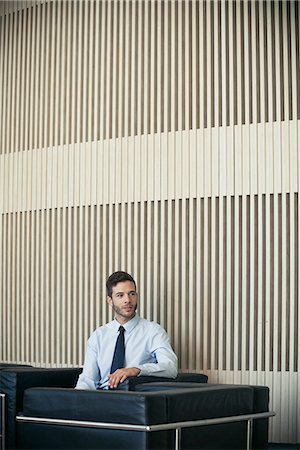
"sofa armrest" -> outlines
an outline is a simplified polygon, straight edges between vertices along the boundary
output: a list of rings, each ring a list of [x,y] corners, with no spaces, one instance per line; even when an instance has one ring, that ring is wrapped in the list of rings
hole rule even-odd
[[[11,368],[17,368],[34,367],[31,365],[24,364],[10,363],[0,363],[0,370]]]
[[[208,378],[207,375],[195,373],[179,373],[176,378],[172,378],[152,376],[146,376],[130,377],[128,380],[128,390],[134,391],[136,386],[140,384],[149,383],[163,383],[184,382],[207,383]]]
[[[136,386],[140,384],[156,382],[175,382],[175,379],[165,377],[147,376],[137,376],[135,377],[130,377],[129,376],[127,385],[129,391],[135,391]]]
[[[5,421],[6,447],[9,449],[15,447],[15,417],[17,413],[23,409],[23,395],[25,390],[32,387],[74,387],[78,378],[78,377],[82,370],[81,368],[61,368],[55,369],[27,367],[16,367],[0,370],[0,392],[5,394]]]
[[[203,383],[207,383],[208,381],[208,376],[204,374],[196,373],[179,373],[176,378],[175,381],[180,382],[188,382]]]

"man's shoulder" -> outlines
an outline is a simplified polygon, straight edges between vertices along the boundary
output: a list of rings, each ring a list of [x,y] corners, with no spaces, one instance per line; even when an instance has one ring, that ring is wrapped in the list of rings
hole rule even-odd
[[[112,330],[114,321],[112,321],[98,327],[92,332],[90,337],[95,337],[100,336],[104,333],[108,332],[108,331]]]
[[[148,320],[143,318],[140,318],[139,320],[139,324],[140,326],[148,329],[149,330],[153,330],[153,332],[158,331],[165,331],[163,327],[159,324],[157,322]]]

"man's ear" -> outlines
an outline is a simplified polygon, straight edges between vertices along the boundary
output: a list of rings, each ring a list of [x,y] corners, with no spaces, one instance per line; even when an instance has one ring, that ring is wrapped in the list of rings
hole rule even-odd
[[[112,298],[108,296],[107,297],[106,299],[108,304],[111,305],[112,305]]]

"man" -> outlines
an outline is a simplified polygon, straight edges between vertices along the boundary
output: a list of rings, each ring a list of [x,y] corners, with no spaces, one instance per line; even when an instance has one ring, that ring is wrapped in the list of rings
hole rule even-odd
[[[136,312],[138,301],[138,295],[136,291],[136,284],[132,276],[125,272],[119,271],[109,276],[106,283],[107,293],[107,301],[115,313],[115,317],[113,321],[96,329],[89,338],[87,348],[83,371],[78,380],[76,389],[111,389],[122,388],[123,384],[128,377],[143,375],[148,375],[175,378],[177,374],[177,358],[171,347],[168,335],[162,327],[156,323],[140,318]],[[122,363],[116,361],[120,354]]]

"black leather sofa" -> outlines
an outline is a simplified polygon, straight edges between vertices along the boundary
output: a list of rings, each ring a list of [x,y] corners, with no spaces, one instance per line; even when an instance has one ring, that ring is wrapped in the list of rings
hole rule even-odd
[[[268,408],[269,393],[266,387],[216,385],[207,385],[207,376],[202,374],[179,374],[175,380],[155,377],[139,377],[128,380],[128,391],[79,391],[74,388],[81,369],[45,369],[29,367],[15,367],[5,368],[0,366],[0,392],[5,393],[6,449],[57,449],[97,449],[101,450],[108,449],[173,449],[175,444],[174,430],[148,431],[149,427],[165,425],[171,422],[218,418],[244,414],[266,412]],[[245,448],[247,422],[239,422],[182,429],[181,449],[214,449]],[[253,433],[253,449],[267,449],[268,420],[264,418],[254,422]],[[91,422],[96,422],[96,426],[103,421],[111,425],[118,422],[125,426],[145,427],[140,431],[109,429],[102,429],[91,427]],[[31,423],[29,417],[35,417],[40,421],[62,419],[63,423],[57,424],[37,422]],[[73,420],[76,426],[67,425],[64,420]]]
[[[36,368],[29,365],[22,365],[10,363],[0,363],[0,400],[4,399],[4,408],[0,407],[0,450],[4,448],[8,450],[16,449],[16,415],[23,410],[23,400],[26,389],[34,387],[45,387],[74,388],[76,384],[78,377],[82,370],[81,368],[60,368],[56,369],[44,368]],[[191,381],[199,383],[207,383],[207,376],[203,374],[197,374],[183,373],[178,375],[176,379],[171,379],[156,377],[134,377],[128,380],[127,387],[128,390],[134,390],[136,386],[148,382],[172,382]]]
[[[126,449],[131,450],[174,449],[176,442],[174,430],[159,429],[179,422],[183,426],[181,434],[181,449],[247,449],[247,421],[240,420],[244,416],[248,417],[256,413],[267,413],[269,394],[267,387],[212,385],[193,383],[157,383],[137,384],[134,391],[80,391],[71,389],[35,388],[25,390],[22,415],[17,416],[17,448],[35,450],[66,449],[70,450],[103,449],[117,450]],[[260,449],[267,449],[268,438],[268,418],[259,419],[253,430],[253,442],[251,448]],[[189,421],[205,420],[207,425],[185,428]],[[216,424],[215,420],[231,420],[238,415],[237,422]],[[96,428],[100,424],[104,424],[105,428]],[[136,429],[125,429],[129,426]],[[206,420],[212,420],[209,425]]]

